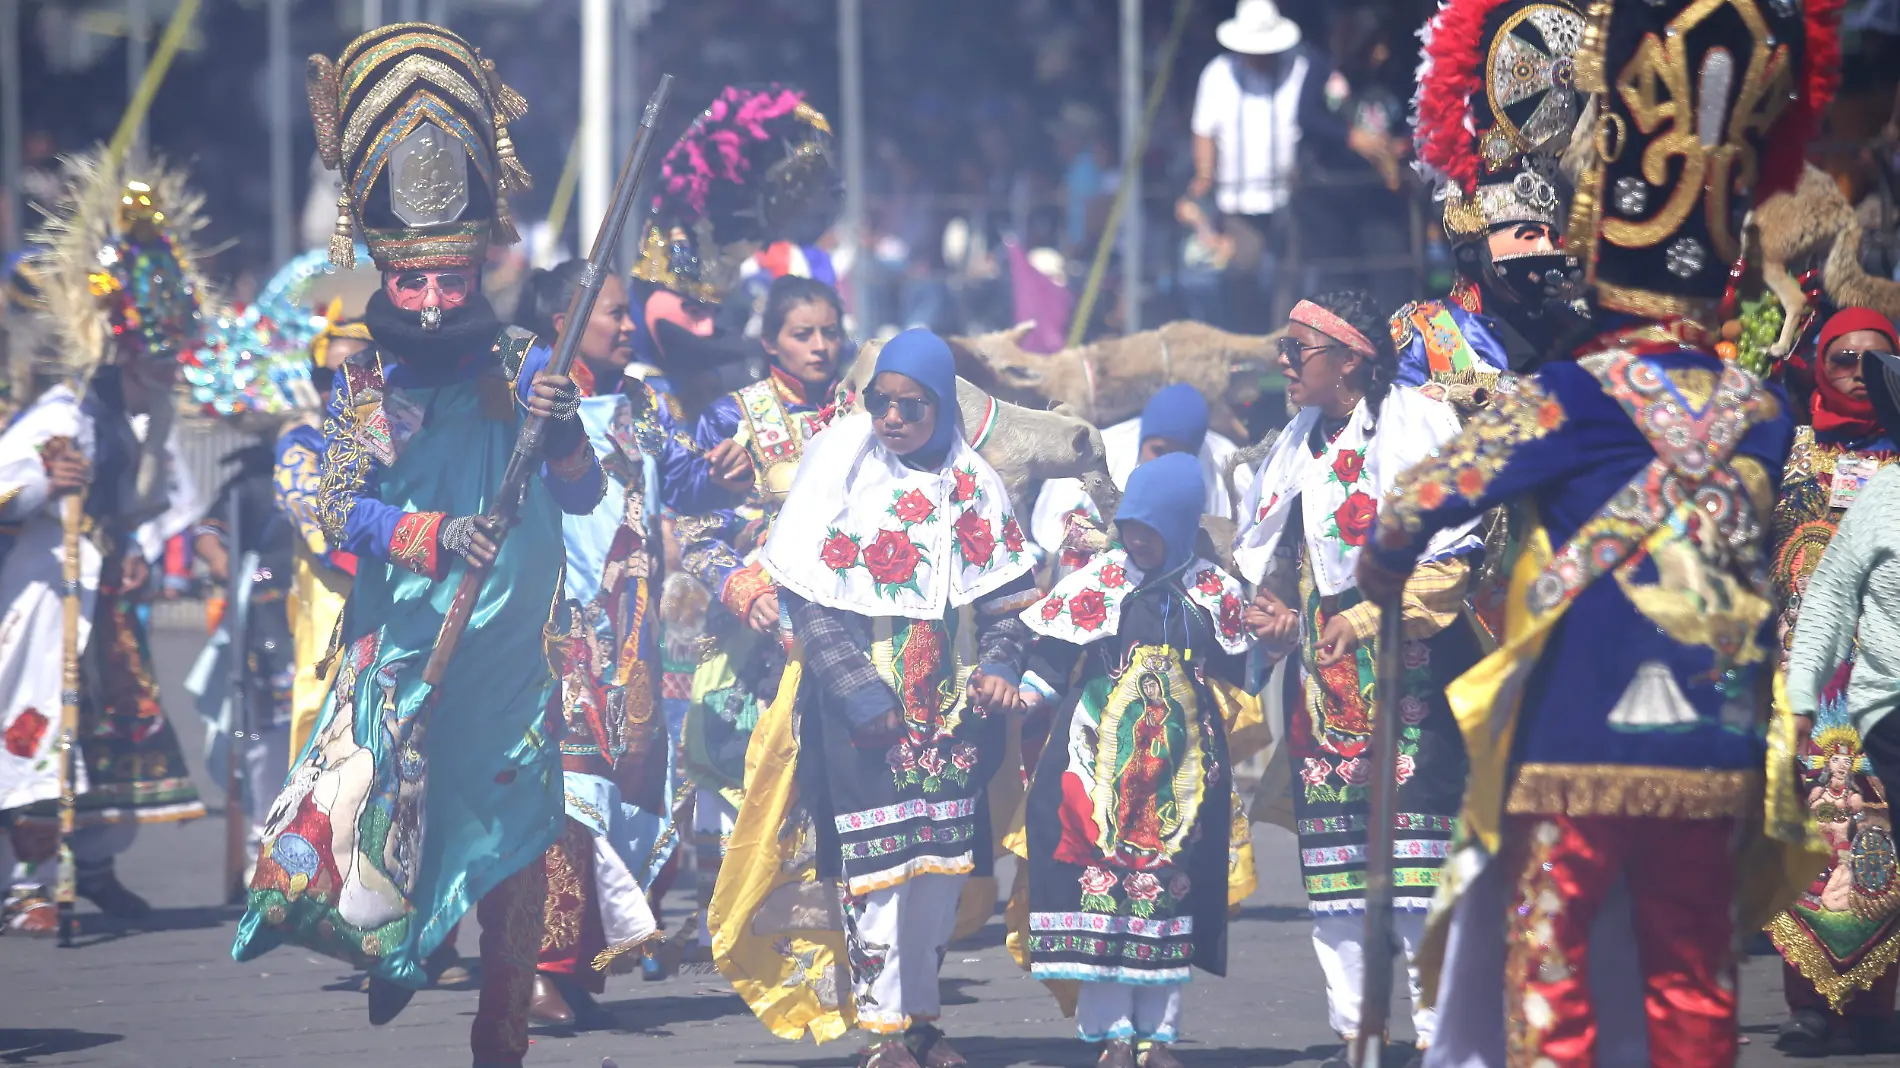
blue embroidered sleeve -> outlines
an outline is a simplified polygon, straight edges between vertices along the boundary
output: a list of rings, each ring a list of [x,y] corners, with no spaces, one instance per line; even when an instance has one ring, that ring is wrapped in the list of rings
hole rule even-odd
[[[558,506],[568,515],[590,514],[599,503],[605,491],[604,474],[579,418],[552,421],[548,427],[544,453],[550,459],[542,465],[540,475]],[[546,368],[553,354],[547,347],[536,345],[527,352],[515,381],[518,400],[525,406],[531,393],[533,376]]]
[[[381,466],[366,452],[356,431],[358,415],[348,401],[349,389],[344,380],[350,369],[339,371],[339,383],[330,398],[323,425],[323,458],[316,506],[321,528],[333,548],[385,562],[390,561],[390,545],[399,522],[408,513],[375,497]]]
[[[663,436],[660,464],[665,505],[677,514],[703,514],[735,508],[744,501],[744,495],[732,493],[712,483],[705,451],[736,434],[738,410],[729,394],[718,399],[701,416],[697,433],[689,435],[675,421],[670,406],[663,403],[657,405],[658,420]],[[731,425],[724,435],[708,441],[704,435],[708,423],[722,407],[731,410]]]
[[[321,481],[321,458],[324,446],[322,434],[315,426],[303,425],[291,428],[279,437],[275,447],[274,497],[277,507],[289,520],[299,539],[314,554],[323,555],[328,546],[318,514],[318,497]]]
[[[1440,446],[1433,456],[1401,475],[1381,506],[1373,552],[1380,563],[1394,570],[1410,571],[1434,533],[1468,521],[1501,504],[1559,478],[1590,459],[1577,445],[1575,424],[1548,373],[1521,381],[1515,393],[1502,395],[1467,421],[1459,435]],[[1585,374],[1576,367],[1562,364],[1554,373]]]

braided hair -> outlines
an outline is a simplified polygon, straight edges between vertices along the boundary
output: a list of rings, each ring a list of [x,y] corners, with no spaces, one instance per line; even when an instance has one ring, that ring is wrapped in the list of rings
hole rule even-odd
[[[1306,298],[1339,317],[1365,337],[1373,346],[1375,354],[1361,360],[1348,379],[1349,384],[1363,393],[1367,410],[1374,420],[1394,381],[1398,370],[1398,355],[1391,337],[1387,315],[1380,310],[1371,294],[1363,290],[1338,290]]]

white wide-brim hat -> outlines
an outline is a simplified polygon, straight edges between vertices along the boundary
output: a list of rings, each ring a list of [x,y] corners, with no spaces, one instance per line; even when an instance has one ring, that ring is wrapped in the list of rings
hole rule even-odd
[[[1300,43],[1303,35],[1298,25],[1281,14],[1274,0],[1241,0],[1234,18],[1221,22],[1216,29],[1217,42],[1225,49],[1247,55],[1269,55],[1287,51]]]

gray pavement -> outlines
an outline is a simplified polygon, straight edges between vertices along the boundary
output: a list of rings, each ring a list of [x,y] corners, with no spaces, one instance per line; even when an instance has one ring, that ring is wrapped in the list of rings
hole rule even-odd
[[[467,1029],[476,1004],[473,992],[425,991],[389,1026],[372,1030],[348,967],[304,950],[285,947],[245,965],[229,960],[236,911],[216,905],[222,858],[222,818],[218,815],[193,825],[148,827],[121,861],[122,877],[157,906],[153,918],[135,927],[107,920],[83,903],[80,947],[62,951],[49,942],[0,937],[0,1064],[129,1068],[200,1068],[213,1065],[270,1065],[276,1068],[450,1068],[468,1064]],[[1262,885],[1232,926],[1229,977],[1199,976],[1187,992],[1181,1057],[1190,1068],[1264,1068],[1317,1062],[1335,1050],[1304,909],[1292,836],[1264,825],[1255,830]],[[768,1034],[716,974],[690,974],[657,984],[615,976],[603,1001],[616,1026],[586,1033],[537,1032],[527,1063],[538,1068],[592,1068],[608,1056],[621,1065],[850,1065],[859,1043],[849,1038],[823,1047],[778,1041]],[[969,942],[954,946],[945,963],[945,1028],[976,1068],[1015,1065],[1086,1067],[1095,1061],[1041,987],[1016,968],[1003,947],[1000,919]],[[1779,959],[1757,956],[1747,962],[1743,981],[1741,1065],[1755,1068],[1784,1064],[1771,1039],[1782,1014]],[[204,639],[191,630],[160,630],[154,638],[167,703],[195,761],[200,727],[177,683]],[[1896,1058],[1832,1058],[1844,1068],[1896,1064]],[[477,945],[471,917],[459,943],[471,954]],[[200,775],[208,805],[221,804],[217,787]],[[1394,1041],[1410,1041],[1409,1025],[1395,1021]],[[676,919],[687,909],[683,892],[668,906]],[[1398,1046],[1392,1064],[1402,1064],[1409,1049]]]

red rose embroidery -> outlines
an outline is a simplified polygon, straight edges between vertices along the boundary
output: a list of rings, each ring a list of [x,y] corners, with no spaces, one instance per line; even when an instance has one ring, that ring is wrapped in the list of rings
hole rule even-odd
[[[1046,621],[1052,621],[1060,615],[1065,599],[1058,595],[1052,595],[1044,599],[1041,610],[1041,616]]]
[[[1224,585],[1214,569],[1205,569],[1196,576],[1196,589],[1204,594],[1211,596],[1220,594]]]
[[[1361,492],[1353,492],[1334,513],[1333,517],[1338,527],[1341,540],[1352,546],[1364,546],[1377,515],[1377,506],[1371,497]]]
[[[1069,600],[1068,607],[1071,620],[1074,626],[1085,631],[1095,631],[1106,621],[1107,613],[1104,595],[1099,589],[1086,589],[1073,595]]]
[[[876,582],[901,586],[912,581],[921,558],[920,550],[903,531],[881,530],[871,546],[863,549],[863,563]]]
[[[988,521],[973,510],[965,510],[953,525],[964,561],[973,566],[983,567],[989,564],[993,556],[996,543]]]
[[[1363,470],[1364,462],[1363,451],[1343,450],[1336,455],[1331,469],[1340,482],[1349,485],[1357,482]]]
[[[824,544],[821,553],[822,562],[834,571],[844,571],[858,563],[859,551],[857,543],[849,536],[841,532],[834,531]]]
[[[49,726],[49,719],[35,708],[27,708],[21,711],[5,732],[5,748],[12,755],[22,758],[31,758],[36,754]]]
[[[1005,547],[1011,554],[1020,553],[1025,548],[1025,540],[1021,529],[1014,516],[1010,516],[1004,523],[1002,535]]]
[[[952,500],[961,503],[975,499],[977,493],[976,477],[973,469],[952,469],[955,482],[952,494]]]
[[[1107,588],[1116,589],[1124,585],[1126,581],[1126,572],[1119,564],[1108,564],[1101,571],[1099,577],[1102,584]]]
[[[909,525],[929,520],[935,513],[935,506],[918,490],[913,489],[905,493],[896,500],[891,509],[892,514],[904,524]]]
[[[1220,604],[1219,623],[1221,634],[1231,640],[1240,634],[1242,622],[1242,605],[1240,599],[1231,593],[1223,595]]]

